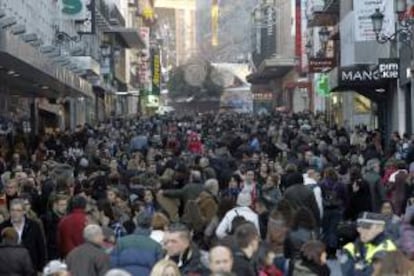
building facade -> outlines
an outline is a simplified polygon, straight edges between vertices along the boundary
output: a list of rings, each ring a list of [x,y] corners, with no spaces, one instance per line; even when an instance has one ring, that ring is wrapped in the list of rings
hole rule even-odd
[[[158,28],[159,35],[166,47],[164,53],[169,55],[168,60],[168,66],[175,67],[184,64],[197,53],[196,28],[197,30],[196,21],[196,0],[180,0],[176,1],[168,0],[160,0],[155,2],[155,5],[159,19]]]
[[[118,113],[114,109],[117,101],[116,91],[128,91],[130,84],[134,79],[129,76],[131,55],[124,49],[138,49],[143,47],[143,42],[136,28],[131,22],[140,20],[138,12],[138,1],[132,1],[79,0],[79,5],[67,5],[65,1],[22,1],[0,0],[0,72],[1,114],[3,121],[12,121],[19,126],[29,121],[30,131],[35,132],[51,129],[73,129],[78,125],[105,120],[109,116]]]
[[[197,34],[196,36],[199,55],[212,62],[233,63],[247,62],[252,50],[252,44],[251,13],[257,1],[253,0],[227,1],[207,0],[196,0],[196,18]]]

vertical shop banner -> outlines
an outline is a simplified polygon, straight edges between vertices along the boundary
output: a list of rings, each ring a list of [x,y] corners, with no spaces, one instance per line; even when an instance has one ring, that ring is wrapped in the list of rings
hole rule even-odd
[[[145,45],[145,48],[141,50],[142,54],[142,56],[139,67],[138,73],[140,81],[143,85],[145,87],[150,84],[149,83],[149,74],[150,76],[149,65],[150,53],[149,49],[150,45],[150,28],[148,27],[140,27],[140,32],[141,38],[142,38]]]
[[[355,41],[369,41],[376,40],[376,37],[373,28],[371,17],[374,13],[377,8],[384,14],[384,20],[383,24],[382,33],[388,36],[392,35],[395,31],[394,1],[390,0],[353,0],[354,9],[355,15],[355,22],[354,26],[355,36]]]
[[[219,7],[218,0],[212,0],[211,11],[211,45],[214,46],[218,46],[218,41],[219,21]]]
[[[148,27],[140,27],[140,34],[143,41],[145,45],[145,48],[141,51],[143,52],[149,56],[150,38],[150,28]]]
[[[151,59],[152,85],[152,93],[150,94],[158,96],[160,95],[161,87],[161,66],[160,61],[161,63],[160,54],[160,50],[158,49],[152,49],[151,52]]]
[[[307,0],[301,0],[301,7],[300,5],[301,12],[300,17],[301,15],[301,21],[300,19],[301,25],[301,42],[300,47],[301,45],[300,54],[300,58],[301,72],[307,72],[308,70],[308,59],[306,51],[307,30],[307,23],[306,10]]]
[[[320,73],[331,69],[336,66],[335,53],[335,43],[333,40],[329,40],[325,46],[321,44],[319,33],[322,27],[312,27],[309,37],[311,40],[313,46],[311,56],[308,61],[308,73]],[[331,34],[334,30],[334,26],[325,26]]]
[[[141,0],[139,1],[138,2],[138,10],[139,14],[145,23],[150,25],[154,24],[156,19],[154,7],[154,1],[150,0]]]
[[[301,5],[301,1],[303,0],[296,0],[296,4],[295,9],[296,10],[295,17],[295,55],[298,59],[299,57],[299,68],[301,68],[301,60],[300,60],[302,48],[302,38],[301,19],[301,12],[302,14]]]

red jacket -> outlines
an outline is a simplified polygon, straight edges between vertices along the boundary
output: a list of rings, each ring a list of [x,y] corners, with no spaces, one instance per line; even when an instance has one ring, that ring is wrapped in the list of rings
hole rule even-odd
[[[270,266],[264,267],[263,268],[259,270],[259,276],[283,276],[283,273],[274,265]]]
[[[69,252],[76,247],[84,243],[83,234],[83,230],[86,225],[86,214],[84,210],[80,209],[74,209],[72,212],[61,219],[58,225],[58,237],[57,235],[59,250],[62,258],[66,257]]]

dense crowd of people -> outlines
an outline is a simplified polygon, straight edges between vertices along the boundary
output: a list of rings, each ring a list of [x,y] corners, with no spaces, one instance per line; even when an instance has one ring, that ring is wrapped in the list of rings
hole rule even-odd
[[[7,134],[0,148],[0,234],[0,275],[70,275],[74,276],[97,275],[121,276],[134,275],[170,276],[175,275],[258,275],[262,276],[299,275],[331,275],[329,260],[337,260],[344,275],[414,275],[414,150],[414,143],[409,135],[394,133],[387,143],[379,130],[369,130],[362,126],[351,129],[328,125],[323,115],[306,113],[292,114],[279,112],[270,115],[232,114],[201,114],[190,116],[154,116],[131,119],[113,119],[95,126],[80,126],[73,132],[51,132],[27,139],[17,131]]]

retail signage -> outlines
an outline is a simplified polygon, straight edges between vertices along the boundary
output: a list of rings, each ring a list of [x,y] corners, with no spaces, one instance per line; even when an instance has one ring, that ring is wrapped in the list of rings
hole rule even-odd
[[[160,50],[158,49],[154,49],[152,50],[151,51],[151,55],[152,59],[151,60],[152,64],[151,68],[152,76],[152,95],[160,95],[161,87],[161,73],[160,54]]]
[[[151,24],[155,23],[156,17],[154,7],[154,1],[152,0],[141,0],[139,1],[138,2],[138,6],[139,14],[142,18],[145,24],[146,23],[148,25],[153,25]]]
[[[400,66],[399,65],[399,59],[379,59],[379,69],[380,77],[383,79],[398,79],[399,77]]]
[[[356,66],[344,67],[340,68],[339,73],[339,78],[340,82],[345,83],[352,83],[369,82],[373,82],[377,81],[381,79],[380,73],[378,69],[378,66],[362,65],[358,65]]]
[[[301,50],[302,52],[302,38],[301,19],[301,12],[302,14],[301,5],[301,0],[296,0],[295,3],[295,54],[298,58],[299,56],[300,68],[301,68],[302,61],[301,59],[302,55]]]
[[[387,36],[391,36],[395,31],[394,1],[390,0],[353,0],[353,6],[355,13],[354,18],[355,22],[354,26],[355,36],[355,41],[369,41],[376,40],[375,34],[373,30],[371,16],[378,7],[384,15],[384,20],[382,29],[382,33]]]
[[[273,96],[272,92],[257,92],[253,93],[253,100],[258,101],[271,101],[273,100]]]
[[[149,50],[150,44],[150,28],[148,27],[140,27],[140,34],[144,42],[145,46],[146,47],[141,50],[142,55],[139,64],[138,73],[140,81],[144,86],[144,87],[148,88],[150,79],[149,76],[150,75],[149,68],[149,62],[150,54]]]
[[[327,75],[325,74],[318,74],[316,84],[316,91],[318,95],[323,96],[328,96],[330,91],[329,86],[329,79]]]
[[[346,67],[341,67],[339,70],[339,80],[340,84],[353,84],[372,83],[377,84],[378,81],[384,81],[399,78],[399,59],[380,59],[378,65],[371,65],[365,64]]]
[[[306,42],[307,19],[306,16],[306,0],[296,0],[295,7],[296,5],[295,14],[295,53],[298,58],[299,56],[299,61],[298,68],[302,72],[307,72],[308,61],[305,48]]]
[[[146,106],[149,107],[153,107],[155,108],[159,106],[159,96],[152,95],[148,95],[146,101]]]
[[[307,1],[306,2],[306,16],[310,21],[313,17],[315,12],[322,12],[324,8],[325,4],[325,1],[323,0],[309,0]]]
[[[211,7],[211,34],[212,32],[211,45],[214,46],[218,46],[218,42],[219,22],[219,9],[218,0],[213,0]]]
[[[300,58],[301,71],[305,73],[308,69],[308,59],[306,51],[306,43],[307,31],[308,25],[307,27],[308,20],[306,16],[307,0],[301,0],[300,7],[300,11],[301,37],[300,49],[301,53]]]
[[[333,58],[310,58],[309,61],[308,68],[308,72],[311,73],[322,73],[328,71],[334,67],[335,67],[335,59]]]
[[[60,9],[63,17],[67,19],[74,20],[86,20],[88,17],[88,10],[87,6],[90,4],[90,0],[62,0],[58,3],[60,3]]]

